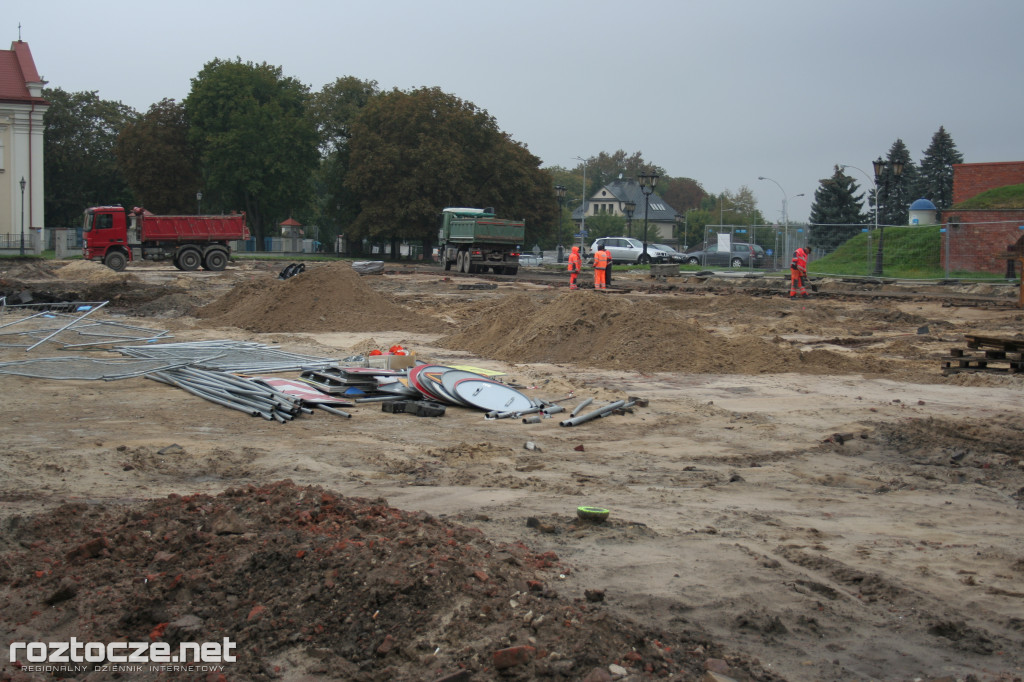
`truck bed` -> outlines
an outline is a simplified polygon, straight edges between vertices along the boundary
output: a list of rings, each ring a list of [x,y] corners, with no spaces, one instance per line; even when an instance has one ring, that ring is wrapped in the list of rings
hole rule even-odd
[[[448,240],[452,242],[463,243],[483,243],[520,244],[524,238],[525,226],[524,221],[517,221],[494,219],[459,219],[450,222]]]
[[[240,214],[234,215],[210,216],[145,216],[141,221],[141,240],[157,242],[189,242],[204,241],[217,242],[248,239],[249,232],[245,224],[245,216]]]

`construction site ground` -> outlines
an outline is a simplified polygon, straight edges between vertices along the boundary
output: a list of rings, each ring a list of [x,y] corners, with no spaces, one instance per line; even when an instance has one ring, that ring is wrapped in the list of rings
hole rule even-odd
[[[401,344],[425,362],[495,369],[525,394],[572,408],[589,397],[595,406],[635,395],[648,402],[627,412],[564,428],[558,415],[530,424],[451,405],[440,418],[388,413],[372,402],[348,408],[351,420],[319,411],[284,424],[244,415],[143,377],[113,381],[49,380],[0,374],[0,643],[59,641],[236,641],[239,660],[225,665],[224,679],[337,680],[643,679],[1020,681],[1024,674],[1024,377],[1007,373],[942,373],[943,360],[971,334],[1024,340],[1017,288],[1009,284],[918,285],[821,279],[807,300],[790,300],[781,278],[703,276],[657,279],[615,271],[611,291],[569,290],[564,273],[523,270],[517,278],[459,276],[431,266],[386,266],[384,274],[358,276],[346,262],[312,263],[295,278],[277,279],[283,263],[239,261],[220,273],[178,271],[166,264],[132,264],[120,274],[93,263],[27,261],[0,265],[0,290],[13,303],[51,300],[110,301],[96,317],[169,331],[169,342],[234,338],[336,359]],[[0,679],[112,679],[110,669],[48,672],[10,661],[0,658]],[[111,352],[67,350],[49,342],[35,349],[0,347],[0,361]],[[146,670],[121,679],[218,679],[204,671]],[[611,510],[606,523],[581,522],[575,512],[583,504]]]

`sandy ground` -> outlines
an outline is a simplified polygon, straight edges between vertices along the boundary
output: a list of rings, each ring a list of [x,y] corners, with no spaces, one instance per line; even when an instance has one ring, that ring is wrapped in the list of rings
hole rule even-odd
[[[387,322],[405,317],[417,324],[362,323],[363,302],[347,296],[352,316],[292,306],[299,319],[320,321],[302,331],[259,331],[223,320],[239,303],[204,318],[196,307],[245,290],[278,287],[274,271],[237,264],[224,273],[180,273],[168,267],[143,266],[112,278],[81,263],[79,276],[11,271],[2,274],[9,291],[73,288],[86,293],[115,293],[98,317],[172,331],[174,341],[229,338],[276,344],[285,350],[337,357],[399,342],[433,364],[469,364],[502,372],[528,394],[569,408],[590,397],[598,404],[634,395],[648,399],[648,406],[566,429],[556,416],[531,425],[517,419],[487,420],[480,411],[450,407],[442,419],[390,414],[371,404],[352,408],[352,420],[319,413],[284,425],[244,416],[143,377],[116,381],[58,381],[1,375],[0,514],[4,519],[50,511],[66,501],[133,503],[177,493],[218,493],[231,486],[282,480],[325,487],[343,496],[385,497],[390,505],[473,526],[495,541],[521,541],[536,552],[552,551],[573,568],[559,587],[570,596],[603,589],[606,609],[664,630],[695,627],[788,680],[1011,680],[1024,678],[1024,378],[941,372],[941,360],[969,334],[1021,338],[1022,315],[1010,290],[995,304],[968,305],[930,291],[899,298],[841,296],[843,283],[822,283],[820,296],[803,302],[747,289],[751,284],[688,280],[652,291],[649,280],[616,273],[617,293],[567,292],[563,283],[503,282],[492,290],[465,290],[440,271],[362,277]],[[582,531],[572,521],[580,504],[611,509],[609,523]],[[35,351],[0,347],[0,362],[62,353],[51,345]],[[159,288],[164,297],[131,295]],[[615,310],[609,320],[592,311]]]

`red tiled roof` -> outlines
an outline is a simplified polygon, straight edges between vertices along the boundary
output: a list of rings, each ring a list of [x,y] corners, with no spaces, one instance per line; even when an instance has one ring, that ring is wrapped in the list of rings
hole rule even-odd
[[[0,100],[9,101],[44,101],[40,98],[35,98],[30,95],[26,83],[41,81],[29,48],[28,44],[22,41],[17,41],[12,43],[10,51],[0,51]]]
[[[302,223],[296,222],[293,218],[289,217],[289,218],[282,222],[279,226],[286,227],[300,227]]]

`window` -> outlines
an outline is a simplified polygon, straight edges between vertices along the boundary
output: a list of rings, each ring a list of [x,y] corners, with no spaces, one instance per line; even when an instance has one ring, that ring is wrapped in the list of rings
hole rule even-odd
[[[95,216],[95,223],[94,227],[98,229],[107,229],[113,227],[113,214],[99,214]]]

